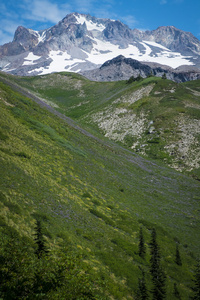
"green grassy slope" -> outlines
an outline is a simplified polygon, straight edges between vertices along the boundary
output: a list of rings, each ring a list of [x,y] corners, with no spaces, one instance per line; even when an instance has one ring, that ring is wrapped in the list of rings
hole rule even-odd
[[[199,129],[200,125],[200,80],[180,84],[154,77],[148,78],[139,82],[128,84],[124,81],[118,82],[92,82],[76,74],[64,73],[43,76],[24,78],[16,78],[17,83],[29,89],[39,95],[58,110],[71,117],[89,128],[93,131],[95,130],[102,133],[111,139],[115,140],[147,157],[162,160],[168,165],[180,171],[189,171],[193,177],[200,179]]]
[[[183,299],[187,299],[191,293],[192,270],[199,253],[200,242],[199,237],[199,182],[168,168],[161,163],[145,159],[118,145],[105,140],[99,141],[84,134],[69,125],[63,120],[37,105],[31,100],[14,91],[4,84],[0,82],[0,112],[1,116],[0,129],[0,142],[1,186],[0,203],[1,225],[15,229],[23,236],[33,238],[35,219],[41,220],[45,230],[45,235],[49,248],[53,249],[64,241],[80,251],[84,257],[84,261],[91,266],[93,271],[106,279],[105,295],[109,295],[116,299],[133,299],[136,292],[138,278],[141,274],[139,267],[143,267],[148,275],[150,254],[148,249],[144,260],[138,256],[139,229],[142,225],[146,244],[148,246],[152,227],[157,230],[158,242],[161,248],[162,264],[167,276],[167,299],[175,299],[173,295],[173,284],[177,284]],[[105,105],[106,93],[113,93],[113,85],[116,92],[131,88],[119,82],[105,87],[105,97],[100,105]],[[183,265],[178,267],[174,262],[177,242],[179,244]],[[34,81],[39,82],[40,78],[24,78],[22,83],[30,81],[32,88]],[[151,288],[150,274],[147,278],[148,288]],[[1,235],[4,231],[4,226],[0,226]]]

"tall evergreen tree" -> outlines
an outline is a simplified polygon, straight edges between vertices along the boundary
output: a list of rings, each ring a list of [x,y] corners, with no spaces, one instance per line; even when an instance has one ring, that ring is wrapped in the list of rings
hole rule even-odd
[[[147,291],[145,278],[145,274],[143,270],[142,271],[142,278],[141,276],[138,280],[138,289],[136,299],[139,300],[145,300],[149,299],[148,291]]]
[[[193,282],[194,284],[192,288],[193,292],[193,295],[191,299],[194,300],[200,300],[200,261],[198,261],[196,268],[194,277]]]
[[[152,291],[153,297],[154,300],[161,300],[165,299],[166,294],[165,285],[165,281],[166,277],[160,265],[160,251],[159,247],[157,243],[156,236],[156,232],[154,228],[152,231],[151,237],[150,248],[150,252],[151,256],[150,261],[151,266],[150,267],[150,271],[152,278],[153,287]]]
[[[177,299],[181,300],[181,297],[179,291],[177,287],[177,285],[178,284],[174,283],[174,287],[173,294]]]
[[[136,78],[136,79],[134,80],[139,81],[143,79],[143,77],[139,74]]]
[[[136,82],[136,78],[133,77],[135,76],[132,76],[127,80],[127,84],[130,84],[134,82],[135,80]]]
[[[45,254],[49,252],[48,251],[46,247],[43,235],[42,230],[41,222],[37,220],[36,225],[35,241],[37,246],[37,250],[36,248],[35,253],[39,259]]]
[[[146,248],[145,246],[143,234],[142,227],[140,227],[139,240],[139,256],[143,258],[144,258],[144,256],[146,252]]]
[[[175,261],[177,265],[181,266],[182,264],[181,258],[178,245],[176,245],[176,250]]]

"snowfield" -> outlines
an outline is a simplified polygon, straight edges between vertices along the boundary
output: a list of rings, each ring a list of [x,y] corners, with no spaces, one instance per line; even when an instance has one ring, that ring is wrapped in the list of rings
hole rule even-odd
[[[140,61],[149,62],[153,62],[169,66],[173,68],[176,68],[182,65],[192,65],[194,64],[187,59],[190,57],[183,56],[179,53],[173,52],[166,48],[159,45],[159,48],[163,48],[163,51],[152,55],[152,50],[146,42],[139,42],[144,48],[145,52],[141,52],[137,46],[131,45],[124,49],[120,49],[120,47],[111,43],[107,41],[102,41],[96,38],[93,38],[94,46],[90,53],[86,51],[82,50],[87,59],[80,59],[74,58],[66,52],[60,51],[50,51],[49,57],[52,61],[48,67],[42,67],[28,72],[31,73],[36,71],[43,75],[48,73],[57,72],[68,71],[77,72],[81,70],[81,66],[78,64],[87,62],[92,63],[96,65],[101,65],[107,61],[112,59],[118,56],[118,55],[122,55],[127,58],[131,58]],[[35,61],[41,57],[36,56],[30,53],[25,59],[24,65],[31,65],[35,64]],[[154,46],[158,48],[158,44],[150,42]]]

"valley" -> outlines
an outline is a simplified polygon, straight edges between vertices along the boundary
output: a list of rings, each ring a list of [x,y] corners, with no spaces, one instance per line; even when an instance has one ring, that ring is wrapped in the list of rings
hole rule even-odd
[[[125,81],[111,82],[93,82],[75,73],[58,73],[34,77],[20,77],[1,73],[0,89],[1,121],[0,127],[1,193],[0,212],[1,216],[0,231],[2,241],[18,235],[18,242],[23,240],[33,246],[36,221],[40,221],[43,227],[45,242],[51,254],[58,250],[81,254],[82,268],[88,268],[91,278],[95,279],[96,299],[136,299],[138,280],[143,269],[145,273],[149,294],[152,286],[149,270],[151,255],[149,245],[153,227],[156,231],[161,254],[161,263],[166,275],[166,287],[167,299],[176,299],[173,292],[175,283],[183,299],[187,299],[193,294],[191,289],[195,266],[199,253],[199,157],[199,146],[196,142],[199,134],[199,80],[180,84],[160,78],[152,77],[130,84]],[[143,259],[138,255],[139,233],[142,227],[146,248],[146,254]],[[177,244],[181,254],[182,266],[175,264],[175,254]],[[48,299],[59,299],[59,294],[49,294]],[[60,288],[60,295],[65,292]]]
[[[118,142],[144,156],[163,161],[168,165],[180,171],[187,171],[198,180],[199,176],[199,163],[200,159],[199,154],[199,98],[199,81],[193,81],[181,84],[155,77],[150,77],[131,84],[126,81],[110,82],[92,82],[77,74],[69,73],[61,73],[45,76],[28,78],[26,77],[18,77],[15,82],[25,88],[31,89],[34,94],[54,107],[54,109],[75,120],[86,128],[95,135],[99,133],[110,139]]]

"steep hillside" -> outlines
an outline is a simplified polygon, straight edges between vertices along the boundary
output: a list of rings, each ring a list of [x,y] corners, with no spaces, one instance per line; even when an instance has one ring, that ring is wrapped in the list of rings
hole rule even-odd
[[[103,299],[135,299],[138,285],[138,279],[141,275],[141,268],[145,271],[148,290],[152,288],[149,267],[150,254],[149,245],[152,228],[156,229],[158,240],[161,250],[161,263],[167,276],[166,287],[168,299],[176,299],[172,288],[176,285],[183,299],[187,299],[192,293],[191,289],[194,265],[199,251],[199,182],[165,166],[161,163],[145,159],[96,133],[92,134],[60,114],[56,116],[54,111],[47,104],[45,108],[0,82],[0,112],[1,116],[0,131],[1,196],[0,201],[1,227],[0,225],[1,237],[18,231],[19,236],[33,241],[36,220],[41,221],[48,248],[52,251],[66,244],[83,255],[83,262],[91,268],[90,273],[99,278],[103,287]],[[135,92],[139,86],[130,86],[123,82],[105,84],[91,83],[81,77],[68,74],[53,74],[55,75],[26,79],[4,76],[11,83],[17,82],[35,90],[49,101],[55,101],[54,106],[60,105],[60,110],[68,109],[75,116],[81,120],[83,115],[89,120],[95,117],[99,120],[98,114],[110,103],[110,107],[124,105],[122,115],[128,102],[114,101],[112,99],[122,99],[122,92]],[[138,254],[139,230],[142,226],[147,250],[144,260]],[[153,79],[141,88],[147,97],[153,90],[156,83]],[[177,244],[181,253],[182,266],[175,264],[175,255]],[[191,85],[186,88],[192,90],[191,96],[197,88]],[[97,112],[95,103],[101,98]],[[155,96],[155,102],[159,99],[158,89]],[[62,82],[63,90],[56,87]],[[86,105],[81,115],[80,107]],[[87,87],[87,98],[84,93]],[[66,99],[70,99],[66,107]],[[165,84],[158,82],[158,86]],[[76,99],[72,104],[72,97]],[[76,82],[77,88],[72,82]],[[83,98],[86,103],[82,104]]]
[[[180,171],[187,171],[196,178],[200,178],[199,170],[200,156],[199,146],[200,110],[200,81],[198,80],[181,84],[155,77],[150,77],[144,80],[137,81],[101,82],[92,82],[78,75],[67,73],[62,73],[45,76],[27,78],[21,77],[13,77],[17,83],[33,91],[51,105],[52,105],[59,111],[90,128],[91,132],[95,131],[103,133],[106,137],[119,142],[142,155],[163,161],[168,165]]]
[[[122,94],[98,112],[90,114],[87,120],[98,125],[99,129],[108,137],[116,141],[119,141],[136,151],[146,156],[163,160],[172,167],[180,171],[185,170],[190,171],[195,170],[199,170],[200,164],[199,132],[200,124],[200,81],[197,81],[193,84],[184,84],[178,85],[172,82],[164,80],[150,78],[146,80],[133,84],[133,87],[126,93]]]

